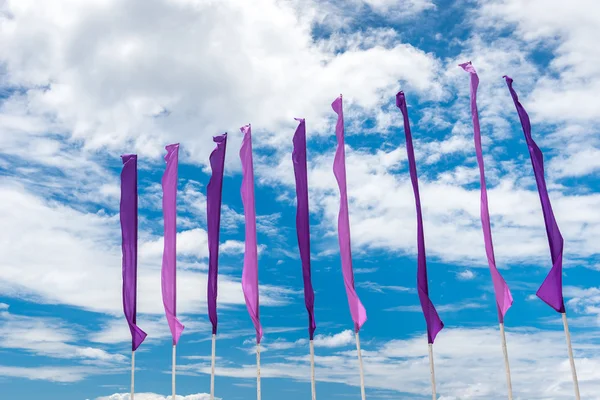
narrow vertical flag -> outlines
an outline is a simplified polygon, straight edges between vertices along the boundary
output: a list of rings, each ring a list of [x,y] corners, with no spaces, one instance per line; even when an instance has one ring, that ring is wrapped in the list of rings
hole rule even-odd
[[[162,180],[163,199],[162,201],[164,224],[164,246],[161,275],[162,295],[166,316],[172,335],[173,341],[173,345],[177,345],[180,336],[184,327],[176,317],[176,204],[178,173],[178,161],[179,143],[166,146],[167,153],[165,157],[166,167]]]
[[[401,90],[396,96],[396,104],[403,116],[410,175],[416,204],[417,228],[418,264],[417,279],[418,293],[423,313],[426,321],[428,337],[428,341],[431,345],[439,332],[444,326],[432,302],[429,297],[424,234],[424,228],[421,205],[416,164],[409,120],[406,101],[404,93]]]
[[[132,351],[136,350],[148,335],[136,325],[137,285],[138,205],[137,162],[137,155],[131,154],[121,156],[123,164],[121,179],[120,219],[122,235],[122,273],[123,285],[122,290],[123,310],[131,332],[132,338]]]
[[[227,133],[213,137],[213,141],[217,144],[209,158],[212,174],[207,187],[207,224],[209,256],[209,263],[207,297],[208,312],[212,327],[212,333],[216,335],[218,322],[217,313],[218,265],[220,225],[222,198],[222,190],[227,137]]]
[[[512,78],[504,76],[518,113],[528,148],[537,186],[542,208],[550,250],[552,263],[552,268],[537,292],[537,296],[559,313],[565,313],[565,308],[562,290],[562,266],[564,241],[555,218],[552,208],[546,185],[544,174],[544,169],[543,154],[533,139],[531,133],[531,126],[528,114],[522,105],[519,101],[517,93],[513,88],[513,82]]]
[[[311,280],[310,239],[309,210],[307,169],[306,140],[306,135],[305,120],[296,118],[299,123],[293,138],[293,150],[292,157],[295,176],[297,200],[296,227],[298,243],[302,266],[305,303],[308,314],[309,323],[308,327],[310,340],[313,340],[316,328],[316,324],[314,314],[314,292]]]
[[[242,286],[248,311],[255,327],[257,344],[260,344],[263,334],[262,328],[260,323],[259,308],[258,262],[257,246],[254,180],[252,150],[251,127],[249,124],[241,128],[243,136],[240,152],[240,157],[242,165],[242,176],[241,195],[244,209],[245,225],[245,246],[244,261],[242,277]]]
[[[512,305],[513,299],[507,284],[496,267],[491,230],[488,203],[484,164],[481,141],[481,136],[477,105],[477,91],[479,83],[479,79],[475,69],[470,61],[459,65],[466,71],[470,73],[470,98],[472,118],[474,129],[474,138],[476,155],[480,173],[480,185],[481,189],[480,210],[483,233],[486,253],[493,282],[498,312],[500,323],[503,323],[505,314]]]
[[[354,324],[355,331],[358,332],[367,319],[366,311],[355,290],[352,264],[349,216],[347,190],[345,159],[345,152],[344,125],[342,96],[341,95],[332,102],[332,107],[338,116],[336,127],[337,146],[333,166],[333,170],[339,187],[340,195],[340,209],[338,217],[338,235],[343,274],[348,301],[351,314]]]

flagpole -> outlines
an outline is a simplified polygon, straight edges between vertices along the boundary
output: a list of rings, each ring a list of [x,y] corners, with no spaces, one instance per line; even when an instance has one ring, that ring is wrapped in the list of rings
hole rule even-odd
[[[359,333],[357,330],[355,337],[356,337],[356,341],[358,357],[360,374],[361,397],[364,400],[366,399],[365,391],[364,376],[363,365],[361,351],[360,344]]]
[[[260,345],[261,344],[257,343],[256,351],[257,369],[257,400],[261,400],[261,386],[260,365]]]
[[[176,398],[176,345],[174,344],[172,348],[172,399],[170,400],[175,400]]]
[[[566,313],[561,313],[567,343],[571,369],[573,382],[574,386],[576,400],[580,400],[580,397],[578,381],[576,370],[573,353],[570,334],[567,320]]]
[[[314,344],[313,340],[310,340],[309,345],[310,343],[310,352],[311,374],[311,386],[312,400],[316,400],[316,392],[315,373],[314,352]]]
[[[214,400],[214,384],[215,372],[216,350],[216,334],[212,334],[212,347],[211,368],[211,381],[210,385],[211,395],[209,399]]]
[[[435,373],[434,367],[433,350],[433,344],[429,342],[428,347],[429,356],[430,372],[431,377],[432,393],[432,398],[433,400],[437,400],[436,388]]]
[[[134,400],[134,379],[135,373],[134,375],[135,367],[135,350],[132,350],[131,365],[131,391],[130,400]]]
[[[506,377],[508,392],[508,399],[511,400],[513,399],[512,388],[511,376],[509,363],[507,347],[504,327],[504,323],[499,323],[502,342],[502,346],[504,357],[505,367],[506,373]]]

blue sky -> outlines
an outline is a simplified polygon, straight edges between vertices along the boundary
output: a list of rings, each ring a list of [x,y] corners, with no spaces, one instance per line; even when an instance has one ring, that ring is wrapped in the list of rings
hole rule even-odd
[[[211,136],[229,131],[224,185],[220,269],[216,396],[225,400],[255,397],[254,331],[245,307],[240,282],[243,257],[243,210],[240,197],[239,126],[252,122],[254,139],[262,322],[265,330],[262,358],[262,399],[305,399],[310,396],[306,316],[295,230],[295,198],[291,150],[296,116],[307,120],[312,252],[317,326],[316,351],[317,396],[329,399],[359,398],[356,353],[340,266],[336,229],[339,196],[332,171],[335,115],[329,104],[342,92],[345,100],[348,184],[356,287],[369,317],[361,332],[368,398],[430,399],[425,325],[416,294],[416,221],[400,113],[393,100],[398,89],[407,93],[423,201],[431,296],[446,326],[435,342],[438,394],[442,400],[506,398],[503,365],[492,287],[485,257],[479,217],[479,187],[468,102],[469,78],[456,64],[472,60],[480,75],[479,102],[496,260],[516,299],[505,320],[515,399],[568,399],[574,397],[560,316],[534,296],[551,264],[534,178],[518,118],[502,76],[508,73],[533,121],[533,136],[545,155],[548,186],[556,217],[565,239],[564,285],[582,396],[591,399],[600,391],[600,262],[600,129],[599,10],[595,2],[546,0],[439,1],[435,0],[255,0],[251,2],[236,0],[91,0],[8,0],[0,4],[0,220],[0,387],[3,397],[58,400],[128,400],[130,334],[122,313],[119,202],[120,154],[138,153],[140,173],[139,326],[150,335],[136,355],[138,400],[164,400],[170,392],[170,336],[160,296],[160,268],[162,253],[161,179],[165,144],[180,142],[178,229],[178,313],[186,328],[178,349],[178,392],[184,400],[206,400],[209,389],[210,327],[205,304],[207,257],[205,185],[209,182],[208,157],[214,146]]]

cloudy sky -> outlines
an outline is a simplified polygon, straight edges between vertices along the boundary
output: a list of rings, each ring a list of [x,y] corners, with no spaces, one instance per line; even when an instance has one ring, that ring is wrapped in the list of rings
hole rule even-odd
[[[243,212],[240,196],[239,127],[252,122],[254,137],[262,321],[265,329],[262,364],[263,400],[298,400],[310,397],[306,315],[295,231],[295,203],[290,144],[298,116],[307,120],[313,273],[317,322],[316,357],[317,394],[322,399],[359,398],[356,353],[340,266],[336,227],[339,198],[332,170],[335,114],[329,105],[342,92],[345,100],[348,180],[356,287],[369,316],[361,334],[368,399],[430,399],[425,325],[416,294],[416,223],[401,117],[393,98],[400,88],[406,93],[414,135],[424,212],[431,296],[446,326],[434,344],[439,396],[443,399],[506,399],[502,354],[491,282],[485,258],[479,215],[479,187],[468,102],[469,76],[456,65],[471,59],[480,74],[479,102],[497,262],[516,299],[505,320],[515,399],[572,399],[573,390],[560,316],[534,296],[551,264],[538,195],[518,117],[502,76],[510,75],[532,120],[533,134],[544,153],[551,200],[566,242],[564,282],[582,397],[590,400],[600,394],[600,184],[600,96],[600,9],[596,1],[444,0],[0,0],[0,375],[3,398],[66,400],[128,400],[130,335],[122,314],[119,203],[120,154],[138,153],[140,170],[139,325],[150,335],[137,354],[136,386],[140,400],[162,400],[170,391],[170,337],[160,297],[160,269],[162,250],[161,178],[166,144],[181,142],[178,207],[178,312],[186,327],[178,349],[178,392],[187,400],[204,400],[209,389],[210,327],[206,313],[207,238],[205,194],[213,135],[229,131],[222,224],[217,393],[224,400],[247,399],[255,397],[255,362],[252,323],[246,312],[240,283],[243,254]]]

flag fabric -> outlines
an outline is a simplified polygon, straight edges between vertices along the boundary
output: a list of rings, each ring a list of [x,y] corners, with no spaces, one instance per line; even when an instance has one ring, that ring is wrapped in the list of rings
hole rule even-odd
[[[166,146],[167,153],[165,157],[166,167],[162,180],[163,197],[162,201],[164,224],[164,246],[161,275],[162,295],[166,316],[172,335],[173,341],[173,345],[177,345],[179,339],[184,327],[176,317],[176,204],[178,173],[178,161],[179,143]]]
[[[257,246],[254,180],[252,150],[251,127],[249,124],[241,128],[243,135],[244,134],[240,151],[240,157],[242,165],[242,176],[241,195],[243,204],[245,221],[245,246],[244,261],[242,277],[242,287],[248,311],[255,327],[257,344],[260,344],[263,335],[263,331],[260,323],[259,308],[258,262]]]
[[[296,118],[299,123],[293,138],[293,149],[292,158],[293,162],[296,186],[297,203],[296,226],[298,245],[301,259],[304,287],[304,291],[305,303],[308,314],[309,323],[308,327],[310,340],[313,340],[316,328],[316,324],[314,314],[314,292],[311,280],[310,237],[309,212],[308,189],[306,144],[306,133],[305,120]]]
[[[148,335],[136,325],[137,287],[137,272],[138,206],[137,163],[137,155],[133,154],[121,155],[123,165],[121,180],[120,218],[122,237],[122,273],[123,285],[122,290],[123,310],[131,332],[132,338],[132,351],[136,350]]]
[[[564,241],[555,218],[545,182],[544,171],[543,153],[532,138],[530,121],[527,112],[519,101],[517,93],[513,88],[513,79],[505,75],[506,82],[517,110],[527,144],[535,177],[542,208],[550,250],[552,263],[552,268],[537,292],[537,296],[559,313],[565,313],[565,308],[562,290],[562,266]]]
[[[507,284],[496,267],[491,230],[489,212],[483,155],[482,153],[481,136],[477,105],[477,91],[479,83],[479,79],[476,71],[470,61],[459,65],[470,74],[470,98],[472,118],[474,129],[474,140],[477,160],[479,168],[481,193],[480,204],[480,211],[486,254],[493,282],[498,312],[500,323],[503,323],[505,314],[512,305],[513,299]]]
[[[431,345],[439,332],[444,326],[432,302],[429,297],[427,271],[423,221],[416,164],[409,120],[406,101],[404,93],[401,90],[396,96],[396,104],[402,113],[403,117],[409,166],[409,170],[416,204],[417,230],[417,245],[418,249],[417,262],[417,285],[419,298],[424,316],[426,321],[428,337],[428,341]]]
[[[213,137],[216,146],[209,158],[212,174],[207,187],[207,225],[209,256],[209,262],[207,294],[208,313],[212,326],[212,333],[216,335],[218,322],[217,313],[218,275],[218,266],[220,223],[222,199],[222,190],[227,137],[227,132],[221,135]]]
[[[340,250],[342,269],[349,306],[354,325],[355,331],[358,332],[367,319],[366,311],[355,290],[354,283],[354,277],[352,265],[350,229],[348,203],[346,174],[343,105],[341,94],[332,104],[332,108],[338,116],[336,127],[337,146],[333,166],[333,171],[339,187],[340,195],[340,209],[338,217],[338,235]]]

